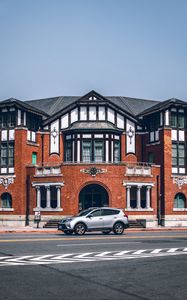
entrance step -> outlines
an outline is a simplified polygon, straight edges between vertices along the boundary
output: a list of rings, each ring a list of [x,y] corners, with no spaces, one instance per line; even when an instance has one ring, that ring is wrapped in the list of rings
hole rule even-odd
[[[58,228],[58,223],[62,220],[60,219],[58,220],[49,220],[44,224],[43,228]],[[144,228],[144,227],[141,223],[140,221],[136,220],[129,220],[129,228]]]
[[[138,220],[129,220],[129,228],[145,228],[142,223]]]

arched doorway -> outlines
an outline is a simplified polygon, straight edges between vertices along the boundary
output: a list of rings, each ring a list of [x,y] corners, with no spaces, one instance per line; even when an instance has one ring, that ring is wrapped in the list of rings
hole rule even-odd
[[[80,191],[79,198],[79,211],[86,209],[90,207],[100,207],[109,206],[109,198],[108,193],[105,188],[98,184],[90,184],[86,186]]]

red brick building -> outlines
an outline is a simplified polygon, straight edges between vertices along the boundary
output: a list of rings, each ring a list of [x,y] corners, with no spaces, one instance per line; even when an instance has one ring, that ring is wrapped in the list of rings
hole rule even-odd
[[[63,216],[74,214],[85,208],[96,206],[109,206],[122,208],[126,210],[130,220],[137,219],[148,228],[159,225],[168,226],[187,226],[187,198],[186,153],[187,125],[187,103],[177,99],[170,99],[163,102],[123,97],[105,97],[92,90],[91,92],[81,97],[59,97],[26,101],[21,101],[12,98],[0,102],[0,225],[33,225],[35,211],[40,211],[43,223],[51,219],[59,219]]]

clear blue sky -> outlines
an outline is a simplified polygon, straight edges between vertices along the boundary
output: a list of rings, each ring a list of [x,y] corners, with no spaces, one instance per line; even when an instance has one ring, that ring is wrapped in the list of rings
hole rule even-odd
[[[187,101],[187,0],[181,0],[0,0],[0,100],[14,97],[22,100],[64,95],[83,95],[93,89],[105,96],[125,96],[149,99],[158,99],[163,100],[175,97]]]

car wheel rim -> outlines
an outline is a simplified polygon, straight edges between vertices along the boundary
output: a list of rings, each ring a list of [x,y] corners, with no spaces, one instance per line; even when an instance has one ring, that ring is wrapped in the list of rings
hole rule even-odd
[[[85,226],[80,225],[78,226],[77,227],[77,233],[79,234],[83,234],[85,230],[84,227]]]
[[[121,233],[123,230],[123,226],[121,225],[116,225],[116,229],[115,227],[116,231],[116,233]]]

